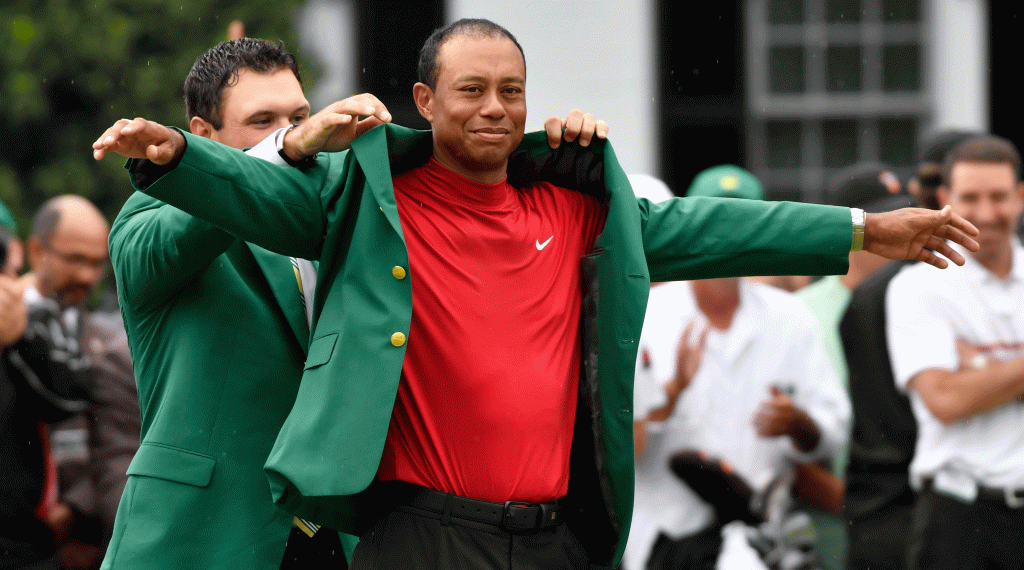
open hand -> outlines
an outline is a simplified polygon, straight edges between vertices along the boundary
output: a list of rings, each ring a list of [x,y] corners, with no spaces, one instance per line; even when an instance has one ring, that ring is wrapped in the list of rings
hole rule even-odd
[[[184,137],[180,132],[144,118],[137,118],[133,120],[120,119],[105,131],[92,145],[94,159],[101,160],[109,150],[129,158],[148,159],[158,165],[166,165],[181,156],[185,147]]]
[[[578,138],[581,146],[589,146],[594,136],[601,139],[606,139],[610,127],[604,120],[595,120],[594,115],[574,109],[563,119],[557,116],[548,117],[544,124],[550,147],[554,149],[559,147],[563,139],[567,142],[573,142]]]
[[[347,149],[354,140],[375,126],[391,121],[391,116],[384,105],[372,94],[360,94],[332,103],[287,133],[283,142],[283,149],[292,159],[297,160],[322,152],[335,152]]]
[[[679,341],[676,355],[677,361],[675,374],[671,381],[666,385],[666,394],[670,401],[674,401],[682,391],[686,389],[698,372],[703,356],[705,343],[711,326],[706,323],[695,342],[691,343],[692,332],[695,326],[695,321],[691,320],[685,327]]]
[[[978,251],[980,245],[972,238],[979,234],[978,228],[953,212],[948,205],[940,211],[918,208],[904,208],[890,212],[868,214],[865,225],[865,233],[863,249],[889,259],[915,259],[945,269],[949,263],[937,253],[959,265],[964,265],[965,259],[944,240],[949,240],[961,245],[970,251]]]
[[[686,326],[680,338],[676,354],[676,367],[674,376],[665,384],[664,389],[666,401],[662,406],[650,410],[647,419],[653,421],[663,421],[672,415],[677,401],[681,392],[687,388],[696,375],[702,361],[706,339],[711,325],[705,325],[695,342],[690,342],[695,323],[692,319]]]

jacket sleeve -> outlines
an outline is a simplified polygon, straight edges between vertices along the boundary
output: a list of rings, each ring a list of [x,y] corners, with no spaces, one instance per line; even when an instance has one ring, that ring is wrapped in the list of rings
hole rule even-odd
[[[318,259],[326,226],[325,205],[329,203],[347,170],[344,166],[348,152],[324,154],[309,168],[302,170],[286,166],[276,165],[204,138],[185,133],[187,147],[179,162],[171,168],[159,167],[148,161],[131,159],[126,166],[130,172],[133,185],[139,190],[211,223],[238,238],[281,254],[308,259]]]
[[[845,274],[848,269],[848,255],[852,237],[852,222],[848,208],[810,204],[699,197],[670,199],[656,204],[644,199],[637,199],[641,214],[644,248],[652,281],[695,279],[752,275],[816,275]]]
[[[235,241],[234,236],[178,209],[143,194],[136,193],[127,201],[113,224],[110,235],[110,256],[124,301],[132,308],[159,306],[177,293]]]

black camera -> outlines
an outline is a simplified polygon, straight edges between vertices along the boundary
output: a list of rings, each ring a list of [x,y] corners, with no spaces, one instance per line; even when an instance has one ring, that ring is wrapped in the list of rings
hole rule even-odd
[[[5,350],[8,361],[28,388],[29,399],[37,402],[37,409],[45,412],[40,419],[49,423],[62,420],[88,409],[92,403],[91,395],[95,382],[95,371],[87,354],[80,341],[81,313],[76,310],[63,311],[53,299],[39,297],[27,302],[28,324],[22,338]]]

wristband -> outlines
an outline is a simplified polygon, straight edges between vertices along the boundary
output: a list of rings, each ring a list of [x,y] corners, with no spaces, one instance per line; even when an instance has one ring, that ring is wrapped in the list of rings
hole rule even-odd
[[[278,132],[276,143],[277,152],[282,159],[290,166],[298,168],[305,168],[311,166],[315,161],[317,154],[306,156],[299,160],[295,160],[288,156],[284,149],[284,139],[286,134],[298,125],[293,123]]]
[[[851,208],[852,224],[852,239],[850,251],[862,251],[865,235],[866,214],[861,208]]]

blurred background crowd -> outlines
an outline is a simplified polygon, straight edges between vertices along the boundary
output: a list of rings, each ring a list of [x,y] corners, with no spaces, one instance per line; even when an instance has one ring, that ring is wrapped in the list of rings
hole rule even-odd
[[[33,560],[55,560],[63,568],[99,568],[141,426],[131,362],[107,257],[108,226],[131,192],[119,160],[92,161],[89,145],[109,124],[126,114],[184,126],[183,80],[199,54],[232,35],[279,39],[298,57],[312,110],[359,91],[378,95],[401,125],[426,128],[410,100],[417,51],[430,30],[461,17],[488,16],[516,33],[528,56],[530,131],[545,117],[576,106],[610,122],[612,141],[627,171],[637,194],[655,201],[685,195],[818,202],[880,212],[916,203],[934,209],[951,202],[949,153],[983,134],[1024,141],[1024,116],[1010,83],[1016,67],[1011,43],[1021,10],[1011,4],[971,0],[735,0],[698,5],[664,0],[568,2],[341,0],[150,0],[85,2],[12,0],[0,8],[0,324],[0,568],[33,568]],[[638,359],[634,409],[637,470],[636,514],[624,564],[626,568],[925,568],[946,554],[934,542],[960,544],[967,526],[909,535],[924,495],[931,517],[949,518],[931,495],[957,496],[960,505],[996,505],[1016,516],[1024,500],[1024,456],[1014,449],[1003,472],[974,473],[975,458],[957,455],[957,423],[985,420],[972,428],[1012,440],[1022,423],[988,418],[993,410],[1022,408],[1019,395],[951,418],[936,412],[905,356],[891,354],[891,340],[925,332],[886,328],[889,282],[906,267],[864,253],[852,254],[849,275],[835,277],[802,276],[654,285]],[[982,372],[1020,357],[1015,321],[1023,303],[1017,268],[1003,273],[982,261],[1001,296],[993,302],[980,284],[979,302],[962,309],[983,329],[992,322],[1009,323],[991,338],[956,329],[950,369]],[[982,253],[1018,245],[1020,160],[994,152],[963,160],[1012,166],[1010,205],[979,214],[965,205],[959,212],[982,228]],[[1021,519],[986,513],[970,533],[1019,533]],[[923,445],[948,452],[949,464],[911,467]],[[996,551],[987,567],[1021,568],[1021,553]],[[957,557],[950,567],[974,567]]]

